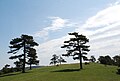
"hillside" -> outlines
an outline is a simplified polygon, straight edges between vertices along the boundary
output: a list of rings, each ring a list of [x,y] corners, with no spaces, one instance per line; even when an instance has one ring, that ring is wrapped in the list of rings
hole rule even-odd
[[[58,66],[53,66],[45,67],[34,69],[23,74],[21,73],[13,73],[8,75],[0,76],[0,81],[120,81],[120,75],[117,75],[116,72],[117,67],[113,66],[106,66],[99,64],[92,64],[92,63],[88,65],[84,65],[84,69],[80,71],[78,71],[79,65],[77,64],[70,64]]]

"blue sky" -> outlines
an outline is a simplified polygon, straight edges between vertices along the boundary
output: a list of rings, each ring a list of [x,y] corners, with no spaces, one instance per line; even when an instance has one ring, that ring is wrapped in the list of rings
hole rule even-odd
[[[59,47],[63,44],[63,41],[69,39],[69,37],[67,34],[68,32],[72,32],[76,31],[87,36],[90,40],[91,51],[87,56],[94,55],[97,57],[100,55],[105,55],[107,54],[112,56],[118,54],[119,54],[120,50],[118,49],[120,45],[119,40],[120,42],[120,32],[119,34],[120,26],[120,18],[120,10],[119,12],[120,8],[119,0],[0,0],[0,35],[1,39],[0,44],[1,48],[0,49],[0,68],[4,66],[5,64],[9,64],[13,65],[13,61],[8,59],[11,54],[6,54],[9,50],[9,42],[12,38],[19,37],[23,34],[28,34],[34,36],[34,39],[41,45],[37,47],[36,47],[40,61],[40,65],[48,65],[51,57],[54,54],[60,55],[65,52],[64,50]],[[74,62],[78,62],[77,61],[73,61],[72,58],[68,59],[69,58],[64,58],[68,60],[68,63]]]

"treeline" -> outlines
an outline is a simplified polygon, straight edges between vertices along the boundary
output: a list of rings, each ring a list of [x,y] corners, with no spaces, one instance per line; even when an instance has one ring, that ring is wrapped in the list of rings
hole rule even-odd
[[[100,56],[98,59],[98,60],[101,64],[108,65],[114,65],[120,67],[120,56],[119,55],[113,56],[115,57],[111,57],[108,55],[106,56]]]
[[[58,56],[55,54],[51,56],[53,57],[49,60],[51,60],[50,64],[56,65],[57,63],[57,66],[58,66],[57,62],[58,63],[61,65],[61,63],[63,63],[68,62],[60,56]]]
[[[7,64],[0,70],[0,75],[3,74],[14,72],[13,68],[14,69],[15,68],[10,67],[12,68],[8,68],[11,66]]]

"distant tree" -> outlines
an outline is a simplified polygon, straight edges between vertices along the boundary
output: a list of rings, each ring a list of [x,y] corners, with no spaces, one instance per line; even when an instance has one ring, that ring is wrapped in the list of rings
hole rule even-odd
[[[113,57],[114,63],[114,65],[118,65],[116,66],[120,67],[120,56],[117,55]]]
[[[107,65],[113,65],[113,61],[114,62],[112,58],[111,57],[107,55],[108,56],[105,56],[106,61]]]
[[[22,63],[23,65],[22,65],[22,73],[25,73],[25,64],[26,64],[26,53],[27,51],[26,50],[29,49],[30,47],[38,46],[38,44],[34,41],[32,36],[28,36],[28,35],[21,35],[21,37],[19,38],[12,39],[12,41],[10,41],[10,44],[11,46],[9,46],[10,47],[10,51],[8,53],[13,53],[14,54],[14,56],[12,56],[9,59],[17,59],[17,58],[21,58],[22,61],[23,63]],[[18,55],[18,54],[16,54],[20,49],[23,50],[23,54],[20,54]],[[16,55],[15,55],[16,54]]]
[[[30,69],[32,69],[32,64],[38,65],[39,61],[39,60],[36,59],[38,58],[36,54],[37,54],[35,49],[33,48],[29,48],[27,52],[28,56],[27,54],[28,60],[27,64],[30,65]]]
[[[11,68],[9,68],[10,66],[11,65],[7,64],[1,69],[3,70],[1,70],[3,74],[10,73],[11,71],[12,73]]]
[[[60,62],[58,61],[58,57],[55,53],[50,60],[51,60],[50,64],[52,64],[56,65],[56,63]]]
[[[108,56],[101,56],[97,59],[99,60],[101,64],[110,65],[114,64],[113,63],[113,61],[110,56],[106,55]]]
[[[66,62],[65,59],[64,59],[60,56],[59,55],[58,61],[60,64],[60,66],[62,62]]]
[[[115,65],[119,67],[120,67],[120,55],[117,55],[113,57],[114,62],[114,66]],[[120,68],[116,70],[118,71],[115,73],[120,74]]]
[[[74,33],[69,33],[67,34],[75,36],[72,38],[69,39],[71,40],[65,41],[63,42],[66,43],[62,46],[60,47],[63,48],[67,48],[66,52],[67,50],[67,54],[63,54],[63,56],[73,56],[74,61],[75,60],[78,59],[80,62],[80,69],[83,69],[82,64],[82,58],[85,57],[83,56],[88,54],[86,53],[90,51],[88,48],[91,46],[87,46],[86,43],[89,42],[89,39],[85,38],[87,37],[81,34],[80,36],[77,32],[72,32]]]
[[[8,64],[6,64],[5,67],[6,68],[10,67],[10,65]]]
[[[96,60],[96,58],[92,55],[90,59],[91,62],[95,62]]]
[[[82,56],[84,61],[89,61],[89,60],[86,56]]]
[[[101,64],[105,64],[106,66],[106,63],[107,65],[106,60],[104,56],[100,56],[98,59]]]

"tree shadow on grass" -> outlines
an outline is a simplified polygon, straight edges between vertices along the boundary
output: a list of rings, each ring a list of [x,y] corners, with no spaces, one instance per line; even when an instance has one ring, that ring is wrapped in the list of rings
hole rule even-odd
[[[0,75],[0,77],[4,77],[17,75],[21,74],[25,74],[23,73],[19,72],[21,73],[12,73]],[[28,73],[30,72],[26,72],[24,73]]]
[[[80,71],[80,69],[62,69],[64,70],[60,70],[52,71],[53,72],[71,72]]]
[[[9,73],[11,74],[6,74],[0,75],[0,77],[3,77],[16,75],[21,74],[19,73],[15,73],[17,74]]]

